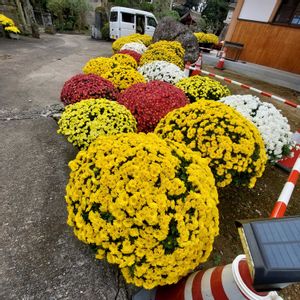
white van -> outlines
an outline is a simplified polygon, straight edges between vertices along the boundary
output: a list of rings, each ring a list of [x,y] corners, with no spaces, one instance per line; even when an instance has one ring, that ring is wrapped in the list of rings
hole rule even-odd
[[[152,13],[145,11],[123,7],[120,7],[112,7],[110,13],[110,38],[113,39],[118,39],[118,38],[136,33],[147,34],[153,36],[155,29],[157,25],[157,21],[155,17]]]

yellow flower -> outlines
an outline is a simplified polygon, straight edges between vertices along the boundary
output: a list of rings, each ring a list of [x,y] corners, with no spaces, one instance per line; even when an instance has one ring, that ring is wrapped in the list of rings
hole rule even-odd
[[[136,120],[126,108],[118,103],[105,99],[88,99],[66,106],[64,111],[58,123],[59,127],[58,132],[67,136],[70,143],[81,148],[87,148],[93,140],[94,141],[99,135],[112,135],[124,132],[136,132]],[[73,161],[70,166],[72,169],[77,167]],[[98,172],[96,167],[91,171]]]
[[[123,45],[124,45],[131,42],[138,42],[145,45],[145,46],[149,46],[152,40],[152,37],[149,35],[135,34],[133,34],[128,36],[122,37],[118,39],[112,44],[112,48],[114,52],[119,52]]]
[[[97,252],[96,257],[118,265],[127,282],[146,288],[175,283],[202,262],[206,261],[212,249],[213,241],[218,232],[218,197],[214,179],[206,159],[181,144],[161,139],[155,134],[141,134],[128,133],[109,136],[100,136],[85,150],[79,152],[75,160],[69,163],[71,169],[70,178],[66,190],[66,198],[68,214],[68,224],[74,228],[75,235],[82,241],[93,246]]]
[[[132,85],[136,83],[145,83],[146,81],[143,75],[142,75],[137,71],[134,69],[130,67],[119,66],[109,71],[102,76],[103,78],[107,79],[113,83],[115,87],[119,89],[119,91],[122,91],[126,89]]]
[[[168,114],[160,121],[154,132],[163,138],[185,143],[191,149],[200,152],[201,156],[209,158],[209,165],[215,177],[218,186],[223,187],[229,184],[233,181],[237,184],[248,185],[249,188],[253,187],[257,178],[261,177],[265,168],[266,160],[266,154],[263,141],[259,132],[255,126],[234,109],[222,103],[207,100],[194,103],[173,111]],[[173,134],[180,129],[183,136],[174,135]],[[186,130],[181,130],[181,128],[189,128]]]
[[[224,86],[219,82],[208,77],[205,77],[198,75],[186,78],[182,79],[176,83],[176,86],[184,91],[186,95],[190,100],[192,102],[203,100],[218,100],[223,97],[230,95],[230,90],[225,86]]]

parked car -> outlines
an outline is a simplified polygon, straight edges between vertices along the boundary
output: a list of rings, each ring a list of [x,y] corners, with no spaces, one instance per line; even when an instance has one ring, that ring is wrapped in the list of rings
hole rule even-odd
[[[110,39],[117,39],[124,36],[130,35],[135,33],[146,34],[153,36],[155,29],[157,25],[157,20],[153,14],[149,12],[140,10],[116,6],[118,7],[112,7],[110,13]]]

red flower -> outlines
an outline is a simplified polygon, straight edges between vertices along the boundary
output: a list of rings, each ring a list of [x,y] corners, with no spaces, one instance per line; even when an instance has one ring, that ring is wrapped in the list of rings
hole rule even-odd
[[[148,83],[137,83],[122,92],[118,98],[118,102],[128,108],[137,120],[137,127],[139,132],[150,132],[154,130],[158,122],[169,112],[177,108],[184,106],[190,102],[182,90],[168,83],[160,81],[152,81]]]
[[[84,99],[95,98],[95,99],[100,98],[105,98],[109,100],[116,100],[118,95],[118,91],[111,82],[103,78],[93,74],[80,74],[73,76],[70,80],[66,81],[61,92],[61,101],[66,105],[75,103],[80,101]]]
[[[119,50],[118,54],[127,54],[131,56],[135,59],[138,64],[139,64],[140,58],[141,58],[141,54],[137,53],[138,52],[131,50],[127,50],[125,49],[120,51]]]

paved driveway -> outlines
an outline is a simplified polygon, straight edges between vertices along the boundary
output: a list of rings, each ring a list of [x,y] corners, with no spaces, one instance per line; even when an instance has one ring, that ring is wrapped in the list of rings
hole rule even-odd
[[[64,200],[64,191],[69,172],[67,164],[76,154],[73,148],[63,137],[56,134],[57,126],[55,121],[47,116],[49,112],[49,105],[59,104],[59,96],[63,83],[72,76],[81,72],[81,68],[91,57],[111,55],[111,43],[91,40],[88,36],[58,34],[53,36],[43,34],[40,40],[23,38],[19,41],[0,39],[0,161],[1,165],[0,178],[0,299],[109,299],[128,299],[128,294],[118,270],[101,261],[94,259],[94,255],[87,246],[78,241],[74,236],[71,229],[66,225],[66,206]]]

